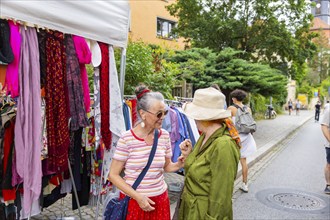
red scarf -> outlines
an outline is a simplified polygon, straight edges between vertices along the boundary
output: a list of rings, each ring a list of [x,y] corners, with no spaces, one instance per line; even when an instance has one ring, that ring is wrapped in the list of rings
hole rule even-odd
[[[100,65],[100,97],[101,119],[101,136],[103,140],[106,149],[110,149],[111,147],[111,142],[110,121],[110,104],[109,83],[109,48],[107,44],[99,42],[99,44],[101,51],[102,57],[102,61]]]
[[[66,55],[64,45],[64,37],[63,33],[50,31],[47,35],[46,46],[46,81],[45,85],[46,95],[46,109],[47,131],[48,149],[47,170],[58,173],[68,169],[68,151],[70,142],[68,124],[69,113],[68,100],[66,74]]]

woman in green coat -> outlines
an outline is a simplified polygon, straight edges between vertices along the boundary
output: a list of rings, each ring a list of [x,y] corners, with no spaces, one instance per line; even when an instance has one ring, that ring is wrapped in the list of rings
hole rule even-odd
[[[186,159],[184,168],[185,170],[185,184],[181,198],[181,202],[179,210],[179,219],[190,220],[215,219],[233,219],[232,204],[232,195],[240,156],[239,149],[239,136],[229,117],[231,116],[231,112],[224,109],[225,96],[219,91],[213,88],[197,89],[194,95],[193,101],[183,106],[184,113],[189,117],[195,119],[198,130],[202,133],[190,155],[183,155]],[[180,146],[183,152],[188,153],[192,147],[190,140],[185,140]]]

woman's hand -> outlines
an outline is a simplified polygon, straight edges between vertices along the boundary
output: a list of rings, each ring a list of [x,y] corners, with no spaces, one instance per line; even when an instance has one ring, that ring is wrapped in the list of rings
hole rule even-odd
[[[184,159],[191,153],[192,149],[192,144],[190,140],[188,139],[184,140],[179,146],[181,151],[181,155],[185,158]]]
[[[177,163],[179,167],[179,168],[183,168],[184,166],[184,164],[186,157],[185,157],[181,155],[181,156],[178,157]]]
[[[142,210],[147,212],[155,210],[156,209],[152,206],[150,206],[155,204],[155,202],[154,202],[146,196],[142,195],[135,201],[137,201],[139,205]]]

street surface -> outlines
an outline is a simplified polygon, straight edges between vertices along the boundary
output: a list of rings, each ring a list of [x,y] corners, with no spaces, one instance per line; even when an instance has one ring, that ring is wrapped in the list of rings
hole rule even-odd
[[[308,219],[330,219],[330,196],[323,193],[325,186],[325,182],[323,170],[326,162],[325,156],[324,141],[320,128],[320,124],[311,119],[300,130],[293,134],[278,146],[268,155],[260,161],[250,170],[249,193],[244,193],[239,190],[235,192],[233,201],[234,207],[234,219],[240,219],[244,220],[255,219],[265,220],[278,219],[284,219],[288,220],[295,219],[299,220]],[[240,182],[236,184],[236,190],[240,183]]]

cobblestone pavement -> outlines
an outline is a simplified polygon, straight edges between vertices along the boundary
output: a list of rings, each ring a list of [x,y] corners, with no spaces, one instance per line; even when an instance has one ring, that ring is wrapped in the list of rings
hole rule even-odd
[[[301,111],[299,115],[290,115],[286,114],[280,115],[275,119],[257,121],[258,130],[254,135],[257,145],[258,150],[262,149],[262,148],[275,140],[279,141],[284,140],[285,137],[294,131],[305,122],[313,117],[314,111]],[[71,204],[72,196],[68,195],[51,206],[43,210],[43,211],[40,215],[32,217],[31,219],[36,220],[70,219],[71,220],[80,219],[78,210],[71,211]],[[179,193],[175,191],[170,191],[182,186],[184,180],[183,176],[173,173],[165,174],[165,180],[169,186],[169,194],[172,214],[179,197]],[[95,219],[95,207],[90,207],[86,206],[81,208],[82,219],[86,220]],[[265,160],[261,159],[256,165],[255,167],[251,167],[251,172],[249,172],[249,179],[257,178],[257,175],[253,175],[253,170],[258,170]],[[235,182],[235,193],[239,193],[238,187],[241,182],[241,177],[239,177]],[[276,154],[276,150],[272,150],[266,157],[272,157]],[[101,215],[102,211],[102,205],[101,205],[98,219],[102,219]]]
[[[66,197],[61,199],[49,207],[43,210],[43,211],[40,215],[30,218],[33,220],[50,220],[59,219],[76,220],[80,219],[78,210],[71,210],[72,204],[71,206],[72,200],[72,195],[67,195]],[[176,189],[182,187],[184,182],[184,176],[174,173],[165,173],[165,180],[168,185],[170,189]],[[81,208],[81,216],[83,220],[95,219],[96,213],[96,207],[85,206]],[[169,190],[168,193],[169,193],[170,203],[174,208],[176,202],[179,198],[179,192]],[[98,220],[102,220],[102,204],[99,209],[100,210]],[[176,187],[174,188],[170,186]]]

